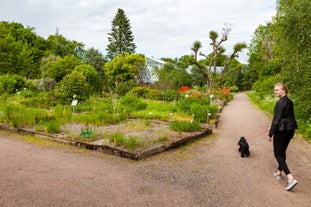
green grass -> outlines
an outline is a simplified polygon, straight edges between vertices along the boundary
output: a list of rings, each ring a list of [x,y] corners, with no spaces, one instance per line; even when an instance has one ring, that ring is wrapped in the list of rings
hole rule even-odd
[[[129,137],[125,139],[123,144],[125,148],[129,149],[131,151],[135,149],[137,147],[142,145],[143,144],[139,141],[138,140],[136,137],[132,136]]]
[[[200,125],[196,122],[179,121],[174,121],[170,123],[170,128],[175,131],[182,132],[191,132],[201,130],[201,129]]]

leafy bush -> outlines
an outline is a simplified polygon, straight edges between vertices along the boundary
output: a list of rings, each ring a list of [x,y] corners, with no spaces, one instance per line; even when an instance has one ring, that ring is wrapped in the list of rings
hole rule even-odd
[[[194,98],[184,98],[182,99],[176,103],[177,106],[179,111],[186,112],[190,114],[191,114],[190,109],[192,104],[195,103],[203,106],[207,106],[206,107],[210,105],[210,103],[209,99],[205,98],[200,99]]]
[[[56,81],[53,79],[47,78],[45,78],[39,81],[39,89],[43,91],[49,91],[54,90],[54,89],[56,86]]]
[[[161,99],[161,91],[159,90],[153,89],[149,89],[148,94],[147,93],[146,98],[153,100],[157,100]]]
[[[26,92],[21,92],[21,94],[20,95],[24,97],[29,97],[29,98],[21,100],[20,102],[21,104],[29,107],[42,108],[50,108],[54,106],[56,102],[55,99],[56,98],[49,93],[47,92],[36,93],[30,92],[24,93]]]
[[[129,96],[141,97],[146,98],[146,96],[147,96],[149,92],[149,88],[143,87],[136,87],[134,88],[127,93],[126,95]]]
[[[273,90],[275,83],[279,82],[281,81],[279,77],[277,76],[272,76],[270,77],[266,77],[263,79],[256,81],[252,87],[252,91],[256,91],[257,95],[261,98],[265,98],[263,97],[270,94],[273,94]]]
[[[65,76],[63,80],[57,85],[56,90],[56,96],[61,102],[62,103],[69,104],[73,100],[73,96],[76,95],[76,99],[79,101],[83,101],[88,99],[89,98],[91,94],[89,92],[89,85],[82,73],[75,71],[74,71],[69,75]]]
[[[95,136],[95,131],[91,128],[87,126],[88,127],[86,127],[81,130],[80,137],[84,138],[85,139],[89,139],[93,140]]]
[[[61,123],[57,120],[51,120],[47,122],[46,125],[46,129],[48,133],[56,133],[60,132],[60,127],[61,129],[60,124]]]
[[[201,130],[201,126],[196,122],[177,121],[174,121],[170,123],[170,128],[175,131],[182,132],[191,132]]]
[[[238,92],[239,90],[240,89],[236,86],[232,86],[228,89],[232,92]]]
[[[11,94],[15,93],[20,90],[24,88],[25,84],[25,82],[22,76],[16,75],[5,74],[5,75],[0,76],[0,94],[5,93],[5,92]]]
[[[195,116],[194,115],[194,120],[198,122],[203,122],[207,121],[207,111],[206,107],[197,103],[192,103],[190,107],[190,111],[189,112],[190,114],[194,114]]]
[[[82,73],[90,87],[89,89],[89,93],[92,94],[95,92],[101,92],[103,88],[103,82],[100,77],[98,73],[94,68],[93,66],[85,64],[81,64],[81,65],[76,66],[74,70],[75,71]]]
[[[203,105],[196,103],[192,103],[190,107],[190,113],[191,115],[194,114],[194,120],[200,123],[202,122],[206,122],[207,120],[208,113],[210,113],[209,118],[209,119],[213,119],[216,118],[218,107],[215,105]]]
[[[120,99],[120,103],[122,104],[122,109],[123,109],[129,112],[136,111],[138,111],[143,110],[147,108],[147,104],[142,101],[142,100],[136,97],[127,95],[128,96],[125,96]]]
[[[163,100],[168,101],[172,101],[176,100],[176,101],[180,99],[181,98],[181,94],[175,90],[170,89],[168,90],[164,90],[166,91],[162,92]]]
[[[126,82],[121,82],[117,84],[116,88],[116,92],[118,95],[123,96],[135,87],[137,86],[137,84],[134,80],[130,80]]]

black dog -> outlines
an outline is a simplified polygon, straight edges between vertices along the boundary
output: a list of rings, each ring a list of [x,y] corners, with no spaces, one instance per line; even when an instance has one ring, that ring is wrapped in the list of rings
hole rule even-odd
[[[244,138],[246,137],[241,137],[238,143],[239,147],[238,151],[241,153],[241,157],[246,157],[244,156],[248,157],[250,155],[249,146],[246,139]]]

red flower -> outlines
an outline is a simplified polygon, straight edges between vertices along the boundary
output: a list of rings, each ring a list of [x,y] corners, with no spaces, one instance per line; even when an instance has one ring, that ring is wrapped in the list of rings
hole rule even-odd
[[[230,89],[224,86],[222,89],[222,94],[223,94],[226,99],[230,93]]]
[[[179,92],[185,92],[189,90],[190,90],[192,89],[187,86],[181,86],[178,91]]]

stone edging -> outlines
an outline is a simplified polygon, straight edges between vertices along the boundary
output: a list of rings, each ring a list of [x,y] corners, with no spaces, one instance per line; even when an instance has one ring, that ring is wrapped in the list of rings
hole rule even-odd
[[[212,129],[207,128],[200,132],[195,133],[190,136],[187,136],[167,144],[163,144],[155,146],[146,150],[142,152],[136,153],[130,152],[123,149],[106,145],[100,144],[95,144],[86,142],[76,141],[71,141],[64,139],[59,138],[50,134],[32,131],[21,128],[17,129],[11,127],[7,125],[0,125],[0,129],[3,130],[26,134],[30,134],[47,139],[54,141],[71,145],[79,147],[83,147],[90,150],[94,150],[102,152],[108,154],[115,155],[126,158],[134,160],[140,160],[153,155],[175,148],[184,144],[188,142],[202,137],[208,135],[212,133]]]

